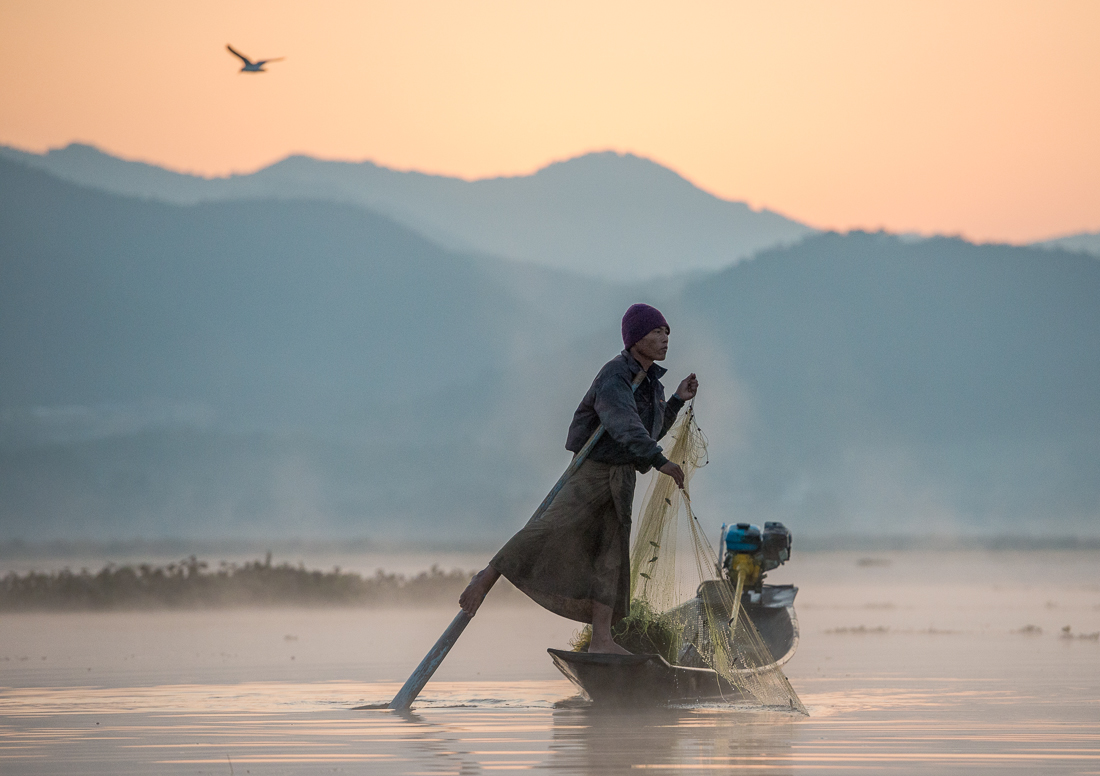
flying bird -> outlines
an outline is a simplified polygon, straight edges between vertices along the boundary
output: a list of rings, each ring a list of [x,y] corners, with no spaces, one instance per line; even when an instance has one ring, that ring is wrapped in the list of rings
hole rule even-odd
[[[235,50],[231,46],[227,44],[227,50],[244,62],[240,72],[266,72],[263,66],[270,62],[282,61],[283,57],[262,60],[255,62],[252,61],[242,54]]]

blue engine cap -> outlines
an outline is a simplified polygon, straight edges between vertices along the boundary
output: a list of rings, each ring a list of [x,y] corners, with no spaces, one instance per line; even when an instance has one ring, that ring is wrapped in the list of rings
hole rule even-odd
[[[726,530],[726,548],[728,553],[755,553],[761,549],[761,527],[747,523],[737,523]]]

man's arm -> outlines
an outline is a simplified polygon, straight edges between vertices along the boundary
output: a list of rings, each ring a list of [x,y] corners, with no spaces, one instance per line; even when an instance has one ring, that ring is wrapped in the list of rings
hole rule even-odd
[[[661,468],[667,461],[656,441],[651,436],[639,417],[635,400],[631,387],[629,375],[610,374],[595,387],[594,408],[606,432],[629,452],[632,457],[639,461],[643,461],[656,468]]]
[[[662,438],[668,432],[675,421],[681,408],[697,394],[698,382],[695,373],[691,374],[681,382],[677,389],[666,403],[663,420],[662,429],[658,439]]]
[[[661,434],[662,438],[668,431],[685,402],[694,398],[697,392],[698,384],[695,373],[692,373],[682,381],[673,395],[666,404],[663,428]],[[674,462],[666,460],[664,464],[658,467],[659,471],[673,478],[679,488],[683,489],[685,485],[685,475],[681,468]]]
[[[668,399],[665,405],[662,421],[662,427],[658,436],[658,440],[662,439],[668,432],[675,422],[679,412],[685,403],[676,393]]]

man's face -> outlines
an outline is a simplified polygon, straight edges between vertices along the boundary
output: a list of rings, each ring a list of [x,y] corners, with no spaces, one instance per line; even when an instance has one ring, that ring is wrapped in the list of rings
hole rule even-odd
[[[651,331],[633,346],[639,354],[653,361],[661,361],[665,359],[668,347],[669,331],[668,327],[658,327]]]

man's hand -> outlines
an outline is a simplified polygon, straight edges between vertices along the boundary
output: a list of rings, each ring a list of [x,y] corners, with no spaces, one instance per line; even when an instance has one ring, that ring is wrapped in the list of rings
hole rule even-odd
[[[679,488],[683,490],[685,481],[685,476],[680,466],[671,461],[669,461],[659,468],[660,472],[673,478]]]
[[[694,372],[692,373],[682,381],[674,393],[686,402],[694,398],[697,392],[699,383]]]

